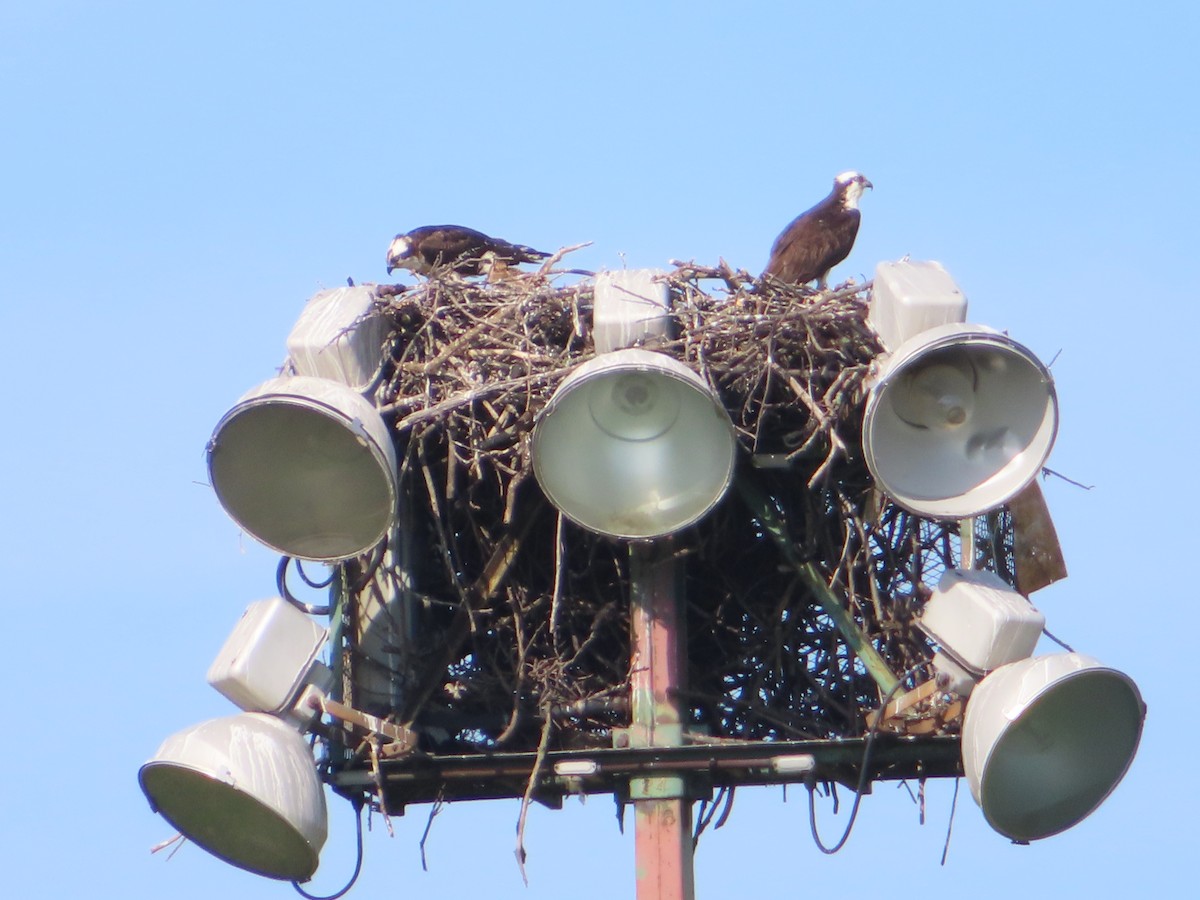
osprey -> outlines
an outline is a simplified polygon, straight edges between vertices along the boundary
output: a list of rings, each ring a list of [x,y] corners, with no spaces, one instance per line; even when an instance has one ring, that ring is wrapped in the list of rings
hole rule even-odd
[[[386,258],[388,275],[396,268],[403,268],[427,276],[438,268],[448,268],[461,275],[495,274],[520,263],[541,261],[551,255],[526,246],[513,244],[466,227],[453,225],[418,227],[405,234],[398,234],[389,245]]]
[[[764,274],[786,283],[803,284],[816,280],[820,289],[824,289],[829,270],[847,257],[854,243],[860,222],[858,203],[863,191],[874,186],[860,172],[848,171],[835,177],[833,189],[827,197],[792,221],[775,241]]]

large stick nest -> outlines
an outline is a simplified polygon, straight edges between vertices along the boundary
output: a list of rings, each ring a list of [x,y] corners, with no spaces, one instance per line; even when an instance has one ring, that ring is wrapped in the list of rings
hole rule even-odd
[[[528,445],[535,418],[567,372],[592,355],[590,280],[557,287],[548,267],[493,284],[443,274],[409,288],[379,287],[379,307],[392,321],[392,337],[376,401],[392,425],[400,457],[402,499],[408,512],[403,560],[388,546],[351,566],[357,581],[350,614],[362,618],[370,599],[403,587],[407,600],[391,611],[387,653],[360,644],[363,630],[349,629],[345,683],[355,703],[417,726],[432,751],[534,750],[550,716],[553,747],[611,746],[612,729],[628,724],[629,654],[628,546],[575,527],[546,502],[532,474]],[[770,454],[775,467],[752,469],[788,524],[798,557],[814,563],[895,673],[928,661],[929,643],[913,624],[926,586],[957,559],[956,529],[914,517],[878,497],[862,459],[860,427],[868,372],[881,347],[866,318],[869,284],[816,293],[728,269],[682,265],[664,276],[671,288],[677,332],[654,348],[686,362],[716,390],[736,427],[744,467]],[[672,540],[686,570],[689,728],[717,739],[833,738],[864,733],[864,712],[879,705],[881,693],[814,597],[733,492],[710,515]],[[362,689],[364,671],[377,673],[386,660],[387,701]]]

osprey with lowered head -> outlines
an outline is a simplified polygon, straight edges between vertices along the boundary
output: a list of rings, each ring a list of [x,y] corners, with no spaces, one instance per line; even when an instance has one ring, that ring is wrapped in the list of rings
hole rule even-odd
[[[454,225],[439,225],[418,227],[393,239],[387,251],[387,271],[390,275],[394,269],[402,268],[427,276],[441,268],[447,268],[461,275],[497,274],[510,267],[521,263],[538,262],[551,255],[526,246],[513,244],[466,227]]]
[[[801,285],[816,280],[820,289],[824,289],[829,271],[847,257],[854,244],[860,222],[858,203],[863,191],[874,186],[860,172],[848,171],[835,177],[833,189],[827,197],[792,221],[775,241],[764,273],[782,282]]]

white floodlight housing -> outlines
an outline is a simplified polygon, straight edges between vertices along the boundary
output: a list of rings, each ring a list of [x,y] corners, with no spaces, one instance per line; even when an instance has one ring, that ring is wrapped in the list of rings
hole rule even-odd
[[[390,330],[387,318],[376,311],[374,289],[366,286],[353,286],[321,291],[309,300],[287,339],[288,354],[295,374],[324,378],[343,384],[359,392],[366,391],[379,375],[382,350]]]
[[[564,515],[591,531],[620,538],[645,539],[664,536],[696,522],[722,498],[732,478],[736,447],[734,429],[721,403],[703,379],[684,364],[663,354],[631,348],[600,355],[582,364],[564,379],[538,418],[532,436],[531,453],[535,475],[544,493]]]
[[[1000,333],[986,327],[951,323],[924,330],[901,345],[883,362],[873,380],[864,415],[863,446],[866,462],[880,489],[900,506],[916,514],[936,518],[967,518],[995,508],[1014,496],[1037,475],[1049,453],[1057,433],[1057,401],[1051,374],[1028,349]]]
[[[935,667],[950,674],[956,680],[952,686],[961,696],[969,693],[974,681],[1005,664],[1028,657],[1033,653],[1044,627],[1045,617],[1023,596],[1014,590],[992,571],[955,569],[944,572],[930,599],[926,602],[918,623],[954,663],[966,670],[969,679],[964,682],[955,665],[945,665],[944,657],[935,658]]]
[[[397,466],[394,446],[388,428],[373,405],[352,389],[332,380],[307,376],[274,378],[249,392],[220,420],[208,445],[207,458],[211,484],[227,513],[254,538],[287,556],[331,562],[357,556],[379,543],[394,519],[397,497]]]
[[[329,632],[307,615],[283,599],[277,597],[252,603],[234,628],[209,669],[207,676],[209,684],[245,711],[284,715],[289,712],[301,690],[318,669],[323,673],[329,671],[316,660],[326,641]]]
[[[892,262],[882,262],[877,265],[872,287],[868,320],[886,349],[893,350],[919,333],[940,325],[966,322],[967,299],[944,267],[936,261],[915,261],[905,259]]]
[[[593,288],[593,339],[597,353],[605,353],[624,348],[646,340],[669,337],[670,328],[670,287],[662,277],[665,273],[651,268],[598,273]]]
[[[1001,667],[982,680],[972,694],[966,708],[962,739],[964,771],[973,795],[992,829],[1022,843],[1048,837],[1070,828],[1094,811],[1120,782],[1136,754],[1146,709],[1137,687],[1129,677],[1082,654],[1068,653],[1021,660]]]
[[[190,727],[169,737],[139,772],[139,782],[152,808],[194,843],[227,862],[254,873],[275,879],[305,881],[315,872],[327,833],[327,814],[323,790],[308,744],[297,730],[269,714],[243,713]]]

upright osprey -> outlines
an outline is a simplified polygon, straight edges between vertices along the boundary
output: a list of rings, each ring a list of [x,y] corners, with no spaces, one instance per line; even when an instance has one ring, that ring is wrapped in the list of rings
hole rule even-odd
[[[828,272],[837,264],[846,258],[853,246],[860,223],[859,200],[864,190],[874,186],[860,172],[848,171],[835,177],[833,189],[827,197],[792,221],[775,241],[764,274],[786,283],[803,284],[816,280],[819,288],[825,289]]]
[[[396,268],[403,268],[427,276],[438,268],[448,268],[461,275],[494,274],[519,263],[538,262],[551,255],[522,245],[516,245],[469,228],[453,225],[418,227],[405,234],[398,234],[389,245],[386,258],[388,275]]]

